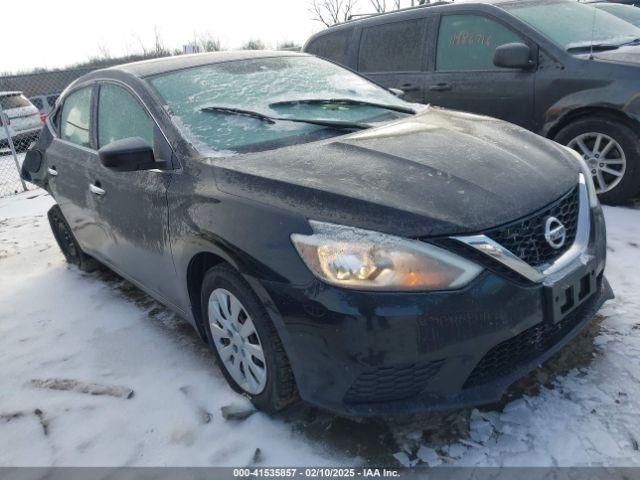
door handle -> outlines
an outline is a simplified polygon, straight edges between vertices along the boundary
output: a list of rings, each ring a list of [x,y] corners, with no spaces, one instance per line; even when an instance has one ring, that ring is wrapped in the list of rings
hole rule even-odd
[[[445,83],[437,83],[439,84],[431,85],[429,88],[430,91],[449,91],[453,88],[451,84]]]
[[[52,166],[47,169],[49,175],[54,176],[54,177],[58,175],[58,173],[55,167],[56,166]]]
[[[399,87],[402,91],[407,92],[415,91],[420,90],[420,87],[417,85],[409,83],[405,83],[407,84],[404,84]]]
[[[91,192],[92,193],[99,196],[102,196],[106,194],[105,190],[101,188],[99,182],[96,182],[96,184],[89,184],[89,188]]]

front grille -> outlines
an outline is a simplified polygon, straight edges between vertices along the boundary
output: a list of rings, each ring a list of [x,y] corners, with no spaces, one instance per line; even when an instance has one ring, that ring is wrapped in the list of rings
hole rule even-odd
[[[514,372],[550,349],[559,342],[582,321],[584,312],[592,306],[594,300],[589,300],[557,324],[544,321],[499,344],[491,349],[476,366],[465,382],[463,388],[469,388],[485,384]]]
[[[525,218],[509,224],[484,232],[489,237],[533,267],[537,267],[553,262],[568,250],[574,242],[577,233],[579,206],[579,190],[577,187],[547,207]],[[557,218],[566,227],[566,238],[565,245],[560,249],[553,249],[546,240],[544,236],[546,219],[552,216]]]
[[[430,380],[435,376],[443,362],[441,359],[423,364],[414,364],[399,366],[382,367],[369,370],[363,373],[356,379],[347,392],[344,398],[345,403],[364,403],[400,400],[416,396],[425,388]]]

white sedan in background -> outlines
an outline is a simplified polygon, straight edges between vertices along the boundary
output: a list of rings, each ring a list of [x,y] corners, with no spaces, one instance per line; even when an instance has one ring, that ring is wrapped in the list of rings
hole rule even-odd
[[[22,151],[27,149],[31,142],[37,138],[37,135],[42,126],[42,119],[39,110],[19,91],[11,92],[0,92],[0,105],[2,108],[2,114],[0,117],[0,149],[8,148],[8,136],[12,139],[15,147],[17,151]]]

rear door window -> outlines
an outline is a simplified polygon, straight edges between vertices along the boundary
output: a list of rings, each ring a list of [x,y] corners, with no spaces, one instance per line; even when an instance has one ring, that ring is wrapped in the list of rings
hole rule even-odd
[[[424,19],[397,22],[369,27],[363,30],[359,56],[359,71],[372,73],[379,72],[414,72],[423,70],[425,62],[426,48],[426,32]]]
[[[114,141],[132,137],[139,137],[147,141],[153,147],[154,129],[154,123],[142,106],[131,93],[118,86],[110,84],[103,84],[100,88],[100,93],[98,109],[98,140],[99,148]]]
[[[507,43],[519,42],[524,43],[524,39],[514,32],[498,22],[483,16],[475,15],[449,15],[442,17],[438,35],[436,70],[440,71],[481,70],[503,70],[493,65],[493,56],[496,48]]]
[[[347,65],[348,61],[348,49],[354,28],[348,28],[332,31],[313,40],[307,48],[306,51],[321,58],[324,58],[342,65]]]
[[[72,93],[66,98],[61,112],[60,121],[60,137],[72,143],[86,147],[91,147],[90,136],[91,101],[92,87],[86,87]]]

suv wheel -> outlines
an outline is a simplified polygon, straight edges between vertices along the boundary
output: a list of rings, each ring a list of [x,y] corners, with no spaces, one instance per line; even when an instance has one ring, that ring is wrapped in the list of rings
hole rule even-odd
[[[76,265],[81,271],[90,272],[96,269],[98,265],[97,261],[82,251],[58,205],[54,205],[48,212],[48,218],[53,235],[68,263]]]
[[[295,383],[288,359],[276,330],[259,299],[238,273],[227,265],[220,265],[209,270],[206,274],[202,286],[201,301],[204,324],[208,339],[224,377],[233,389],[248,396],[257,408],[269,412],[276,412],[296,399]]]
[[[591,170],[594,182],[601,201],[610,204],[619,204],[628,200],[640,191],[640,135],[628,126],[616,120],[603,116],[594,117],[577,120],[561,130],[554,140],[577,151],[583,158]]]

